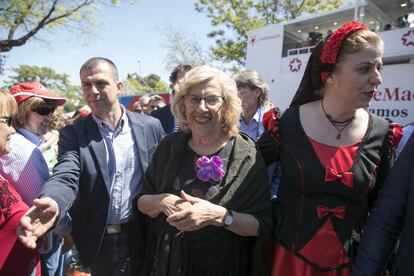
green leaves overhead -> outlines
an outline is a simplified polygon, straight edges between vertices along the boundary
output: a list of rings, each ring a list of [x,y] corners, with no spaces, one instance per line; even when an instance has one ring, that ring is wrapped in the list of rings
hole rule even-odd
[[[211,49],[214,58],[223,62],[234,62],[239,66],[245,65],[245,58],[247,35],[249,31],[271,24],[275,24],[284,21],[293,19],[299,16],[328,10],[336,8],[342,5],[343,0],[264,0],[260,1],[248,0],[198,0],[195,4],[195,9],[210,18],[212,26],[218,28],[207,35],[215,40],[216,46]]]
[[[139,93],[158,92],[164,92],[168,91],[168,85],[160,79],[162,78],[156,74],[151,74],[145,77],[142,77],[135,73],[131,74],[128,74],[127,78],[123,82],[123,95],[131,95]]]
[[[64,107],[66,112],[72,111],[78,108],[84,104],[81,88],[71,83],[67,74],[58,73],[49,67],[43,67],[24,65],[20,65],[19,67],[10,69],[14,75],[8,76],[9,80],[5,82],[8,88],[17,83],[30,81],[35,80],[39,81],[44,85],[50,90],[59,95],[68,99],[68,100]]]
[[[95,19],[95,15],[101,5],[105,4],[113,6],[117,6],[122,2],[136,3],[136,0],[70,0],[0,0],[0,52],[8,52],[14,47],[23,46],[28,40],[37,36],[40,30],[47,30],[52,31],[61,28],[67,28],[75,33],[84,34],[93,34],[95,27],[102,24]]]

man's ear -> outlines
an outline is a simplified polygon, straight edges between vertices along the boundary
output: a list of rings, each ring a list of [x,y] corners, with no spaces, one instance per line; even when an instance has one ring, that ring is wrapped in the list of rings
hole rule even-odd
[[[118,82],[116,85],[118,90],[118,95],[122,94],[123,87],[123,83],[122,82]]]

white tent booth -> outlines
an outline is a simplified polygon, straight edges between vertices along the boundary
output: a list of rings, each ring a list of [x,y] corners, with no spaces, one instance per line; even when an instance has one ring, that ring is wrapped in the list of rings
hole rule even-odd
[[[383,59],[384,65],[382,72],[383,82],[374,96],[373,100],[368,109],[379,116],[386,117],[404,125],[414,121],[414,26],[413,19],[414,15],[413,4],[409,2],[405,4],[395,0],[365,0],[337,9],[253,30],[248,34],[246,67],[258,71],[263,78],[270,86],[270,98],[274,104],[283,110],[288,107],[298,87],[312,50],[318,40],[348,21],[355,20],[361,21],[372,30],[377,32],[384,41],[385,46]]]

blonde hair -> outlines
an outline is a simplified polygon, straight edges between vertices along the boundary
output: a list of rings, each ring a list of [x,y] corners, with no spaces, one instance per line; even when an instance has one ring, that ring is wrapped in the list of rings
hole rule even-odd
[[[368,30],[358,30],[345,39],[338,54],[337,60],[336,64],[337,64],[344,60],[346,55],[353,54],[368,48],[371,47],[375,47],[382,52],[383,50],[384,44],[381,38],[375,32]]]
[[[7,91],[0,89],[0,115],[3,116],[13,115],[16,113],[17,109],[17,104],[13,96]]]
[[[217,80],[220,87],[221,93],[224,99],[223,107],[222,134],[229,136],[235,136],[238,132],[238,124],[242,110],[241,101],[237,94],[237,87],[235,81],[233,80],[222,71],[209,65],[203,65],[194,68],[187,73],[180,83],[173,101],[171,108],[172,112],[177,119],[182,130],[188,133],[191,133],[185,113],[184,101],[184,97],[189,94],[193,87],[214,79]]]

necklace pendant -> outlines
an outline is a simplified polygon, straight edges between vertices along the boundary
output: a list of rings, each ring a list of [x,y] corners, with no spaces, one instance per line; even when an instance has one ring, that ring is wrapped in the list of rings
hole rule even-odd
[[[341,133],[337,133],[339,134],[335,137],[338,139],[342,138],[341,137]]]

